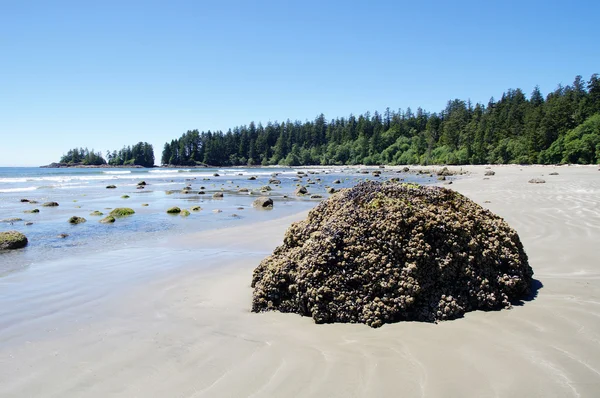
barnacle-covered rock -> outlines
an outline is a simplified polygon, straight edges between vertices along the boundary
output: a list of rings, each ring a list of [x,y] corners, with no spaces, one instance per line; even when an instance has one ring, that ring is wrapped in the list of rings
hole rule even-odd
[[[24,247],[28,244],[28,240],[25,235],[17,231],[12,230],[10,231],[4,231],[0,232],[0,250],[11,250],[18,249]]]
[[[318,323],[340,322],[363,323],[373,327],[400,321],[434,321],[458,318],[468,311],[506,308],[529,293],[533,273],[517,233],[502,219],[457,192],[445,188],[412,184],[366,182],[340,192],[321,203],[310,212],[306,220],[293,224],[285,234],[284,242],[254,270],[252,282],[253,292],[252,312],[276,310],[310,316]]]

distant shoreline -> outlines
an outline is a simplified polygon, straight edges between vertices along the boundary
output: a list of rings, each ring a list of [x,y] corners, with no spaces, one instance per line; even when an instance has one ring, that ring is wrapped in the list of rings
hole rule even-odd
[[[106,164],[102,165],[86,165],[78,163],[79,164],[57,163],[51,163],[51,164],[39,166],[39,168],[148,168],[143,166],[137,165],[110,165]],[[158,166],[153,166],[156,167]]]

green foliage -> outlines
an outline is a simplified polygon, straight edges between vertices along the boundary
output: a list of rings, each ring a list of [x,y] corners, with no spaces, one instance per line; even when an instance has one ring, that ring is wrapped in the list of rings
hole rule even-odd
[[[508,89],[497,102],[492,96],[487,105],[456,99],[448,101],[445,109],[438,113],[428,113],[419,108],[415,114],[411,109],[393,111],[388,108],[382,116],[377,112],[327,121],[322,113],[312,121],[270,122],[266,125],[252,123],[222,132],[189,130],[178,139],[165,143],[161,159],[162,164],[185,166],[204,164],[215,166],[273,165],[278,164],[293,166],[307,165],[382,164],[451,164],[514,163],[523,164],[535,162],[549,163],[566,162],[590,163],[598,161],[598,139],[593,126],[571,133],[574,129],[600,110],[600,80],[595,73],[587,83],[578,75],[570,86],[559,86],[544,98],[537,86],[528,100],[522,89]]]
[[[102,156],[100,152],[89,151],[87,148],[73,148],[67,152],[67,154],[63,155],[60,160],[60,163],[72,164],[95,165],[101,165],[106,164],[106,160]]]

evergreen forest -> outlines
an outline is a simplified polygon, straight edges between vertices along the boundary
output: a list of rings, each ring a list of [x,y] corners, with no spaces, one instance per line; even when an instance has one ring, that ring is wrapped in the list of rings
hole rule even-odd
[[[201,165],[224,166],[253,165],[296,165],[411,164],[531,164],[578,163],[587,164],[600,162],[600,77],[594,73],[588,81],[577,75],[572,84],[565,86],[560,85],[545,97],[536,86],[528,97],[521,89],[509,89],[497,100],[492,97],[486,105],[458,99],[450,100],[442,111],[431,113],[419,108],[415,112],[411,108],[354,115],[328,120],[321,114],[312,121],[295,121],[256,123],[231,128],[226,132],[189,130],[180,137],[164,144],[161,160],[162,165],[190,166]],[[118,154],[109,158],[109,162],[131,159]]]
[[[132,146],[127,146],[118,151],[107,151],[106,155],[107,161],[100,152],[89,151],[87,148],[73,148],[61,157],[60,163],[72,165],[76,164],[87,165],[103,165],[108,164],[114,166],[133,166],[154,167],[155,160],[153,146],[146,142],[139,142]]]

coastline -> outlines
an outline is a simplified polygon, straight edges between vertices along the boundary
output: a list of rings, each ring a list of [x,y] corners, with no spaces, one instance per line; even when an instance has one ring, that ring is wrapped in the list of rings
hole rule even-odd
[[[46,269],[40,267],[39,287],[50,284],[40,292],[33,286],[22,293],[18,302],[2,306],[0,326],[0,395],[5,396],[256,396],[454,396],[469,397],[492,396],[594,396],[600,387],[600,302],[600,273],[595,246],[600,237],[600,173],[595,166],[532,166],[488,165],[484,166],[447,166],[452,170],[468,171],[468,176],[454,179],[451,187],[504,218],[519,233],[540,286],[535,299],[507,311],[468,313],[464,318],[435,325],[412,322],[386,325],[379,329],[347,324],[315,325],[311,319],[292,314],[250,314],[252,269],[278,245],[290,223],[305,217],[305,212],[269,221],[166,238],[106,255],[98,254],[81,259],[68,259],[95,285],[104,286],[93,296],[72,276],[73,289],[64,291],[63,281],[43,279]],[[0,280],[0,291],[6,292],[22,274]],[[444,166],[408,166],[414,170],[436,169]],[[544,178],[545,184],[528,184],[531,178]],[[98,271],[93,264],[112,264]],[[486,178],[486,166],[497,174]],[[166,262],[172,267],[158,267]]]

